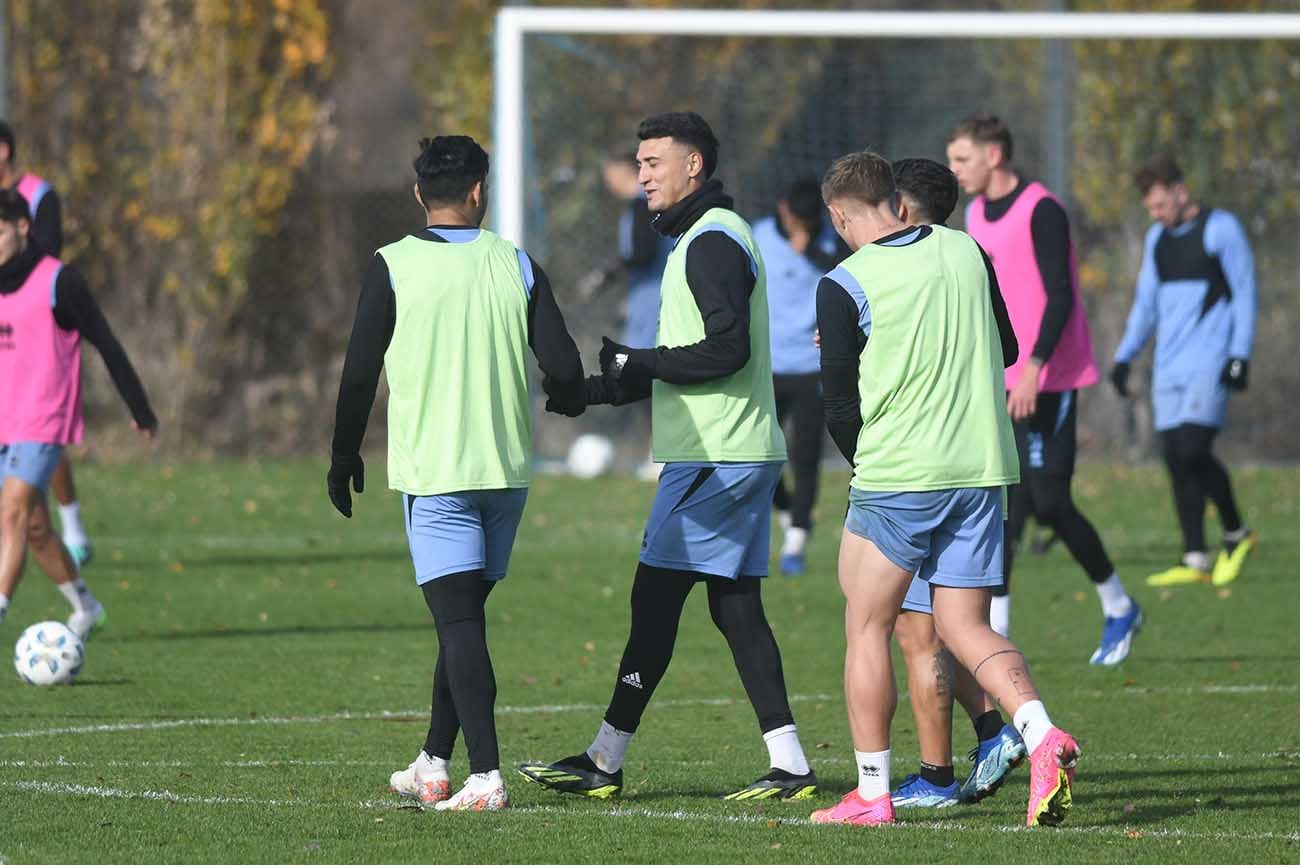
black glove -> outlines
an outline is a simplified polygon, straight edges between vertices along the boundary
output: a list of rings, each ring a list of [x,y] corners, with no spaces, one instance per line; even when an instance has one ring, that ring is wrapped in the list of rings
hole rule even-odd
[[[1110,380],[1115,389],[1121,397],[1129,397],[1128,382],[1130,370],[1130,364],[1126,362],[1116,362],[1110,373]]]
[[[599,362],[602,373],[632,390],[637,391],[647,388],[653,377],[654,349],[633,349],[611,340],[607,337],[602,337],[602,346],[599,356]]]
[[[364,465],[361,457],[356,454],[346,456],[333,456],[327,476],[327,485],[329,497],[335,508],[345,517],[352,518],[352,501],[349,489],[349,481],[359,495],[364,490]]]
[[[1233,390],[1238,391],[1246,390],[1248,383],[1249,360],[1242,358],[1229,358],[1221,374],[1221,383]]]
[[[585,411],[588,404],[586,382],[580,380],[576,384],[561,386],[553,378],[545,377],[542,384],[544,391],[548,397],[545,406],[546,411],[563,415],[572,418],[582,415]]]

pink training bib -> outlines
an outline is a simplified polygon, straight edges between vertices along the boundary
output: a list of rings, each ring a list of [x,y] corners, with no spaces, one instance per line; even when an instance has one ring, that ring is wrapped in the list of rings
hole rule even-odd
[[[81,441],[84,429],[80,389],[81,337],[77,331],[66,331],[58,326],[53,311],[56,281],[63,264],[53,257],[43,256],[19,290],[10,294],[0,294],[0,392],[3,396],[4,409],[0,413],[0,443],[29,442],[64,445]]]
[[[50,186],[42,177],[26,172],[20,179],[15,187],[16,191],[25,198],[28,203],[31,218],[34,219],[42,199],[49,190]]]
[[[1005,216],[991,223],[984,218],[985,195],[971,201],[966,214],[967,230],[989,255],[992,261],[1020,349],[1018,360],[1005,374],[1006,388],[1010,390],[1022,375],[1039,334],[1047,297],[1034,252],[1031,229],[1031,219],[1035,207],[1043,198],[1057,199],[1041,184],[1033,181],[1022,191]],[[1099,378],[1086,315],[1079,295],[1076,254],[1071,239],[1069,267],[1074,303],[1059,341],[1040,373],[1039,386],[1043,392],[1063,392],[1093,385]]]

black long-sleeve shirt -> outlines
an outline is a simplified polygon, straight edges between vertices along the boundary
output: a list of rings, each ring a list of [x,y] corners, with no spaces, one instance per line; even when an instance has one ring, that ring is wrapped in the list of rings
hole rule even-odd
[[[115,385],[137,425],[151,430],[157,426],[157,420],[138,375],[100,308],[90,292],[84,276],[72,266],[63,264],[55,281],[53,313],[57,324],[63,330],[77,332],[99,352]],[[0,266],[0,294],[12,294],[21,288],[46,252],[32,245]]]
[[[1074,305],[1074,291],[1070,268],[1070,234],[1068,218],[1062,206],[1053,199],[1044,198],[1036,204],[1031,215],[1031,235],[1035,258],[1047,298],[1037,337],[1030,356],[1041,364],[1049,360],[1061,337]],[[1021,178],[1012,192],[1002,198],[986,200],[984,204],[984,218],[993,223],[1004,217],[1031,181]]]
[[[385,355],[391,341],[396,321],[396,300],[387,265],[382,256],[377,253],[371,260],[365,275],[340,383],[332,450],[333,456],[344,457],[359,453],[376,393]],[[534,281],[528,302],[527,315],[529,344],[545,377],[544,386],[548,394],[565,404],[582,401],[583,371],[580,356],[557,304],[548,277],[539,265],[530,257]],[[412,235],[428,242],[448,242],[436,234],[426,231]],[[467,229],[471,226],[430,226],[439,229]]]
[[[822,389],[827,427],[835,444],[852,466],[856,454],[857,442],[862,424],[859,387],[860,356],[869,338],[860,325],[857,303],[840,284],[828,276],[820,281],[817,290],[817,316],[821,342]],[[988,278],[991,304],[998,330],[1004,366],[1009,368],[1018,358],[1018,345],[991,261],[981,250]],[[932,231],[924,226],[920,228],[909,227],[874,241],[878,245],[908,245],[924,240]]]
[[[61,210],[61,201],[53,188],[49,188],[41,198],[32,219],[30,236],[34,245],[51,256],[60,257],[63,240]]]
[[[661,239],[653,224],[654,216],[649,211],[646,199],[638,195],[628,203],[627,207],[630,225],[630,229],[627,246],[621,250],[621,258],[624,266],[630,269],[649,266],[659,257]]]
[[[750,316],[749,303],[756,279],[750,255],[738,242],[722,232],[710,231],[694,237],[687,251],[685,266],[687,282],[703,322],[705,337],[691,345],[631,350],[627,367],[642,371],[641,375],[626,376],[625,386],[634,393],[628,400],[648,395],[649,380],[655,378],[674,384],[696,384],[729,376],[744,367],[750,356]],[[655,229],[664,236],[680,239],[709,208],[734,208],[733,199],[724,192],[720,181],[712,178],[702,188],[658,215],[654,222]]]

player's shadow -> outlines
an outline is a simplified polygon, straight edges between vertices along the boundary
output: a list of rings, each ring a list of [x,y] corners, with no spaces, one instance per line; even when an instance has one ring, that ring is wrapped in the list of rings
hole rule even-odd
[[[254,637],[276,637],[296,635],[322,635],[356,633],[388,633],[408,631],[426,631],[432,634],[435,630],[432,622],[419,623],[387,623],[314,625],[310,624],[263,628],[247,627],[222,627],[163,632],[144,632],[119,636],[104,642],[140,642],[159,641],[163,642],[214,639]]]
[[[1081,791],[1077,801],[1078,806],[1088,808],[1090,820],[1098,818],[1101,811],[1109,814],[1097,820],[1100,825],[1134,825],[1154,823],[1178,817],[1211,812],[1224,812],[1269,809],[1300,809],[1300,789],[1292,780],[1297,766],[1280,760],[1276,765],[1245,767],[1218,768],[1212,773],[1200,769],[1134,770],[1117,770],[1094,773],[1092,777],[1106,782],[1106,788]],[[1173,800],[1170,790],[1144,788],[1141,783],[1156,778],[1189,777],[1214,782],[1202,784],[1192,783],[1188,789],[1197,791]],[[1276,774],[1285,773],[1281,779],[1266,778],[1255,784],[1239,776]]]
[[[73,687],[77,688],[94,687],[105,687],[131,685],[135,684],[135,680],[123,678],[109,679],[79,678],[73,683]]]

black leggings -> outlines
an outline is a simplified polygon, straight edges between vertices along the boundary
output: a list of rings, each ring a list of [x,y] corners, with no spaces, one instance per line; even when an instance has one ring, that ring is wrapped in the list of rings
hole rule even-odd
[[[789,443],[789,467],[793,475],[793,495],[788,491],[783,479],[778,482],[774,497],[774,504],[777,509],[790,511],[793,526],[807,530],[812,529],[812,510],[816,499],[823,440],[823,406],[820,391],[820,375],[815,373],[808,375],[774,375],[774,394],[778,421],[784,424],[787,415],[791,417],[792,432]]]
[[[1211,452],[1217,429],[1199,425],[1185,424],[1160,433],[1166,465],[1170,475],[1177,514],[1183,536],[1185,552],[1204,552],[1206,548],[1204,533],[1204,515],[1206,498],[1213,500],[1218,511],[1225,532],[1238,531],[1243,525],[1237,508],[1228,474],[1224,466]]]
[[[639,563],[631,595],[631,628],[605,719],[613,728],[630,733],[636,730],[654,691],[669,667],[685,600],[696,583],[703,580],[707,585],[709,608],[714,622],[729,644],[734,662],[763,732],[794,723],[785,688],[780,652],[762,607],[760,577],[740,577],[735,581],[694,572],[670,570]]]
[[[1028,517],[1032,514],[1039,523],[1053,530],[1094,584],[1106,581],[1115,570],[1095,528],[1077,508],[1072,498],[1070,477],[1022,468],[1022,482],[1009,490],[1008,517],[1004,525],[1004,583],[992,592],[997,597],[1008,593],[1014,559],[1014,551],[1021,538]]]
[[[458,732],[463,726],[471,773],[488,772],[499,768],[499,753],[494,714],[496,683],[486,641],[485,602],[495,583],[484,579],[482,570],[440,576],[422,586],[423,594],[436,625],[439,649],[434,675],[430,725],[424,750],[431,756],[449,759]]]

